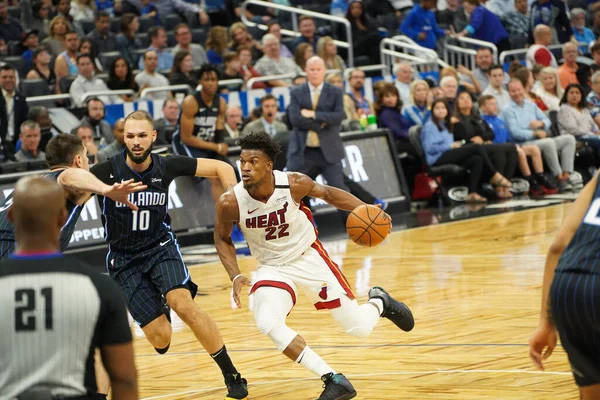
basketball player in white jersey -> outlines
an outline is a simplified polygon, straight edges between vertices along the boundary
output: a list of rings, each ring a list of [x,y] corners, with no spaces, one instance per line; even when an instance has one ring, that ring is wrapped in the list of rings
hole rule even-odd
[[[310,211],[301,201],[306,196],[322,199],[337,208],[349,211],[365,204],[352,195],[339,189],[317,183],[303,174],[273,170],[273,162],[280,151],[278,145],[267,134],[251,134],[240,139],[242,182],[221,196],[216,205],[215,244],[219,256],[233,283],[234,301],[241,307],[240,293],[243,286],[251,283],[240,272],[230,235],[235,221],[239,224],[253,256],[258,260],[257,277],[250,291],[254,298],[254,315],[258,329],[270,338],[285,355],[321,377],[325,388],[318,400],[342,400],[354,398],[357,392],[343,374],[337,373],[306,344],[303,338],[285,324],[286,317],[293,308],[299,289],[305,294],[318,310],[327,309],[348,335],[360,337],[369,336],[381,317],[386,317],[404,331],[411,331],[415,321],[409,308],[391,297],[383,288],[375,287],[370,290],[368,303],[359,306],[347,280],[339,268],[331,259],[318,239]]]

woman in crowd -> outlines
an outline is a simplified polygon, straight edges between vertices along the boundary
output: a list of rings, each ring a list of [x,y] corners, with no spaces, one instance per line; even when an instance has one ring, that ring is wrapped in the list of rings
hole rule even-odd
[[[135,51],[143,48],[140,40],[135,37],[140,25],[138,17],[134,14],[130,13],[126,13],[121,16],[121,21],[120,25],[121,31],[116,38],[118,50],[130,66],[138,65],[139,56]]]
[[[458,89],[462,91],[466,90],[473,94],[477,94],[481,93],[481,86],[479,82],[471,70],[461,65],[458,68],[458,70],[453,67],[449,66],[444,68],[440,71],[440,79],[446,76],[453,76],[459,83]]]
[[[254,62],[258,60],[263,55],[262,50],[262,45],[257,40],[256,41],[248,31],[246,27],[243,22],[235,22],[229,29],[229,42],[228,46],[230,50],[236,52],[240,46],[250,46],[252,50],[252,58]]]
[[[219,26],[215,26],[209,30],[207,39],[206,43],[207,55],[208,61],[212,64],[218,65],[223,63],[223,56],[227,49],[227,28]]]
[[[344,61],[337,53],[337,47],[333,39],[329,36],[324,36],[319,39],[317,45],[317,52],[318,56],[322,58],[325,62],[326,69],[334,69],[343,71],[347,68]]]
[[[549,67],[541,69],[540,76],[539,85],[534,85],[532,92],[537,95],[546,106],[548,111],[558,111],[560,107],[564,91],[560,83],[557,71],[556,69]]]
[[[60,16],[56,16],[51,20],[49,27],[49,33],[48,37],[43,40],[42,43],[43,46],[48,49],[52,56],[56,57],[66,49],[65,44],[65,36],[69,31],[69,26],[68,22],[65,17]]]
[[[380,62],[380,53],[379,44],[382,38],[378,33],[378,23],[365,13],[363,1],[359,0],[350,0],[348,10],[346,17],[351,24],[351,33],[354,53],[354,57],[365,56],[369,57],[372,64],[376,64]],[[345,38],[345,29],[344,34],[340,36]]]
[[[377,117],[379,127],[389,129],[395,138],[398,153],[402,153],[406,152],[412,155],[416,156],[417,154],[414,149],[409,140],[408,131],[411,125],[407,118],[401,114],[402,104],[397,87],[392,83],[386,83],[378,93],[374,107]]]
[[[280,41],[280,57],[293,58],[294,56],[288,47],[283,43],[282,38],[281,29],[281,25],[277,22],[272,21],[268,24],[268,28],[266,33],[271,33],[277,37]],[[251,45],[249,48],[252,49]]]
[[[306,63],[308,59],[314,56],[314,51],[312,46],[308,43],[300,43],[296,48],[294,58],[296,63],[300,68],[300,69],[304,71],[306,66]]]
[[[21,18],[20,16],[23,31],[38,30],[38,39],[41,40],[45,39],[49,34],[49,30],[51,5],[42,0],[20,0]]]
[[[597,157],[597,162],[600,161],[600,142],[599,129],[594,120],[591,114],[584,96],[582,87],[577,84],[569,84],[565,90],[562,98],[560,107],[557,118],[559,130],[561,135],[573,135],[577,141],[586,143],[596,151]]]
[[[428,165],[433,166],[448,164],[455,164],[465,167],[470,171],[468,188],[469,192],[466,199],[467,203],[486,203],[487,199],[479,195],[477,191],[481,184],[487,180],[494,185],[502,185],[508,182],[495,168],[481,145],[473,144],[468,144],[462,141],[455,141],[453,136],[448,129],[450,122],[450,112],[444,100],[435,100],[432,105],[432,117],[423,127],[421,134],[421,141]]]
[[[94,42],[87,38],[85,38],[80,41],[79,51],[78,49],[79,54],[89,54],[94,61],[95,72],[100,73],[104,71],[104,67],[97,56],[95,48],[96,48]]]
[[[503,199],[512,197],[510,190],[511,185],[509,181],[514,175],[517,166],[518,156],[515,144],[503,144],[491,143],[494,139],[494,133],[488,124],[479,116],[478,112],[474,109],[472,96],[467,92],[463,92],[458,95],[455,112],[452,118],[452,130],[455,140],[482,145],[489,157],[496,170],[505,177],[507,181],[496,185],[496,193],[498,197]]]
[[[252,67],[252,51],[250,46],[243,46],[238,49],[237,53],[239,57],[240,65],[240,70],[239,72],[246,85],[249,79],[262,76]],[[251,89],[265,89],[269,86],[264,82],[254,82]]]
[[[137,94],[139,91],[139,87],[135,81],[131,68],[125,57],[118,57],[113,62],[109,72],[109,78],[107,84],[110,90],[124,90],[131,89]],[[129,102],[134,100],[135,96],[127,95],[121,95],[121,100]]]
[[[431,112],[429,108],[430,100],[430,91],[429,86],[425,80],[415,80],[410,84],[409,104],[404,105],[403,114],[411,126],[418,125],[424,125],[429,119],[431,115]]]
[[[174,58],[174,62],[168,78],[171,85],[178,85],[182,84],[189,85],[194,91],[198,84],[198,80],[193,71],[193,63],[191,54],[187,51],[178,51]]]

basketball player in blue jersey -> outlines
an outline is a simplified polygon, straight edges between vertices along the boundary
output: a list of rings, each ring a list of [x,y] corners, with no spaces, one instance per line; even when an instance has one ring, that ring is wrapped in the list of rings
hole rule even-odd
[[[189,272],[183,261],[176,238],[170,227],[170,218],[168,214],[168,189],[171,182],[179,176],[192,176],[218,179],[226,187],[232,187],[237,183],[233,167],[221,161],[178,156],[162,157],[151,153],[157,133],[153,126],[152,118],[146,111],[137,111],[126,116],[124,128],[125,151],[93,167],[92,172],[102,181],[107,184],[133,179],[144,184],[148,189],[130,195],[130,200],[139,210],[132,211],[119,202],[105,197],[99,197],[106,240],[110,248],[106,258],[109,275],[120,285],[126,296],[129,311],[158,353],[163,354],[167,352],[170,345],[172,330],[169,319],[169,305],[190,328],[221,369],[228,389],[226,399],[245,399],[248,395],[247,384],[235,368],[228,354],[216,325],[209,315],[200,309],[193,300],[197,291],[197,286],[190,278]]]
[[[600,201],[600,189],[597,173],[580,193],[549,250],[547,257],[543,282],[541,318],[539,325],[529,343],[530,356],[537,368],[544,369],[543,361],[551,355],[557,343],[557,332],[568,356],[575,382],[579,386],[580,398],[585,400],[600,399]]]
[[[109,185],[104,184],[88,171],[89,167],[86,148],[78,137],[68,134],[59,134],[50,140],[46,149],[46,161],[51,172],[47,175],[57,181],[64,188],[69,216],[61,231],[60,242],[62,252],[67,248],[85,202],[89,200],[92,194],[102,195],[124,203],[129,207],[137,209],[128,199],[128,194],[147,188],[141,184],[130,180]],[[13,203],[13,198],[11,193],[0,206],[0,259],[4,259],[13,252],[16,246],[15,242],[14,227],[7,217],[7,211]]]

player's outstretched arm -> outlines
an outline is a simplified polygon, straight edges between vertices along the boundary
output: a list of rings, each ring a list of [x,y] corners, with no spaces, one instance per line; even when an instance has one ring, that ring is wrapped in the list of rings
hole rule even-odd
[[[549,293],[559,259],[578,229],[593,198],[597,184],[598,174],[591,179],[579,195],[558,233],[548,252],[545,265],[542,293],[542,302],[539,326],[531,338],[529,344],[530,357],[537,368],[543,370],[543,360],[547,359],[551,354],[557,343],[557,338],[556,329],[551,314]]]
[[[216,204],[216,216],[214,234],[215,247],[221,261],[233,283],[233,292],[234,300],[239,309],[241,302],[240,296],[242,287],[246,285],[250,286],[250,282],[246,277],[241,274],[237,261],[235,247],[230,237],[233,229],[234,224],[239,218],[239,209],[236,198],[232,191],[228,191],[221,195]]]
[[[352,194],[337,188],[325,185],[321,185],[302,173],[288,173],[291,191],[295,200],[298,202],[306,196],[322,199],[331,205],[341,210],[352,211],[357,207],[366,204]]]
[[[89,171],[77,168],[68,168],[58,176],[57,181],[60,185],[76,197],[75,202],[80,205],[89,199],[90,193],[93,193],[107,197],[127,205],[134,210],[138,208],[128,200],[128,194],[140,191],[148,187],[140,182],[136,183],[132,180],[122,182],[111,185],[105,184]]]
[[[197,161],[196,177],[219,178],[226,191],[236,185],[237,181],[233,167],[227,163],[222,161],[203,158],[199,158]]]

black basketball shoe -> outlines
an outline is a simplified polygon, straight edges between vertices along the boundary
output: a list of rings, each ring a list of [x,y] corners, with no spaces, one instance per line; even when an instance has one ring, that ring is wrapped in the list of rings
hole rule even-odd
[[[356,397],[357,393],[353,386],[343,374],[337,374],[329,373],[322,376],[323,386],[324,389],[318,400],[347,400]]]
[[[369,299],[374,298],[378,298],[383,302],[384,310],[381,316],[387,318],[405,332],[411,331],[414,327],[414,318],[410,309],[403,303],[396,300],[385,291],[385,289],[375,286],[369,292]]]
[[[248,394],[247,383],[246,379],[242,378],[240,373],[236,374],[229,374],[225,379],[225,383],[227,387],[228,392],[224,400],[246,400]]]

